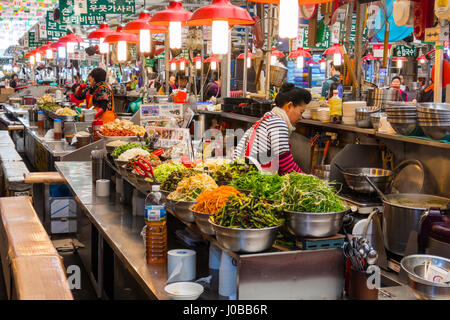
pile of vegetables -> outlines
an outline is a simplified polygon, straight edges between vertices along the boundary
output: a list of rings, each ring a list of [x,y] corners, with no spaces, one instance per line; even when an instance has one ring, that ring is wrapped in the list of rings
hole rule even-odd
[[[200,213],[214,214],[218,213],[227,202],[231,196],[243,196],[240,192],[233,187],[229,186],[222,186],[218,188],[211,191],[206,191],[201,194],[197,197],[197,203],[194,207],[193,210]]]
[[[156,178],[160,183],[164,183],[171,174],[172,172],[177,171],[186,170],[186,167],[181,164],[175,163],[164,163],[154,169],[154,174]]]
[[[250,190],[252,195],[255,197],[268,200],[277,200],[279,197],[279,192],[282,188],[283,184],[283,178],[277,174],[264,174],[258,171],[250,171],[250,172],[243,174],[233,181],[232,185],[236,188],[240,190]]]
[[[257,168],[252,164],[248,164],[241,160],[235,160],[234,162],[227,164],[222,165],[217,168],[212,174],[212,176],[217,183],[222,185],[227,184],[231,184],[232,180],[236,179],[242,175],[249,172],[253,171],[257,171]]]
[[[132,149],[136,148],[140,148],[151,153],[152,151],[145,145],[144,145],[137,143],[128,143],[123,145],[122,145],[115,148],[111,154],[114,158],[117,158],[126,151]]]
[[[132,122],[128,120],[122,120],[116,119],[115,121],[104,124],[100,129],[100,133],[105,136],[144,136],[146,132],[144,127],[136,125]]]
[[[67,107],[65,107],[57,110],[56,113],[57,115],[66,116],[76,116],[78,115],[77,112]]]
[[[111,129],[103,128],[100,130],[100,134],[106,137],[107,136],[115,137],[122,136],[128,136],[132,137],[137,135],[136,134],[134,131],[127,129]]]
[[[199,172],[193,169],[188,169],[183,166],[183,168],[180,168],[172,172],[168,177],[161,185],[161,190],[169,192],[171,192],[175,191],[178,185],[184,178],[188,177],[193,176],[199,173]]]
[[[144,159],[146,161],[152,166],[154,170],[162,163],[158,156],[152,154],[148,154],[150,155],[138,156],[133,158],[129,160],[127,164],[125,166],[126,169],[137,175],[139,175],[136,171],[134,167],[134,162],[135,162],[140,158]]]
[[[198,174],[193,176],[185,178],[178,184],[177,188],[174,192],[170,193],[168,197],[170,200],[191,202],[195,201],[199,195],[205,191],[213,190],[218,187],[213,178],[206,174]]]
[[[218,225],[231,228],[254,229],[259,229],[273,227],[283,224],[284,220],[279,217],[277,212],[273,210],[272,205],[257,198],[246,196],[232,196],[219,212],[212,217],[213,222]]]
[[[287,211],[299,212],[318,213],[341,212],[347,210],[341,199],[337,195],[337,191],[325,182],[314,176],[294,172],[283,176],[283,186],[279,194],[279,200],[275,203],[275,207],[282,210]]]

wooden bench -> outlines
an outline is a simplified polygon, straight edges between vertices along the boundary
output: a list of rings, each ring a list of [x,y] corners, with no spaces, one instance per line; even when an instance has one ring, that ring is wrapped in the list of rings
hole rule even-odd
[[[43,227],[32,205],[29,197],[11,197],[9,198],[0,198],[0,255],[2,263],[4,279],[9,299],[30,300],[72,300],[73,296],[69,287],[64,266],[62,260]]]

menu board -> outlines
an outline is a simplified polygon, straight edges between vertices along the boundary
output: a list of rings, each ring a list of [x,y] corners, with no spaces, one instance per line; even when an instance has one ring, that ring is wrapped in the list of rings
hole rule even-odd
[[[54,20],[54,12],[52,11],[47,11],[46,24],[47,39],[50,40],[57,40],[61,37],[66,35],[68,32],[67,28]]]
[[[61,24],[66,25],[98,25],[106,22],[105,14],[103,13],[90,12],[87,7],[93,2],[98,4],[99,0],[59,0],[60,15],[61,19]]]

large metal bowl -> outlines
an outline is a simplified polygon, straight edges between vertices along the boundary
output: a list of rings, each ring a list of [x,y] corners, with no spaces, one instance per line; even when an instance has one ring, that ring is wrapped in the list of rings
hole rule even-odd
[[[450,104],[448,103],[420,103],[417,109],[420,112],[437,113],[441,113],[445,114],[446,113],[450,113]]]
[[[391,126],[395,131],[398,134],[407,136],[411,135],[416,132],[416,131],[418,127],[417,120],[415,120],[412,122],[408,122],[402,123],[392,122],[389,120],[388,120]]]
[[[196,202],[196,201],[192,202],[182,201],[176,201],[172,200],[169,198],[167,198],[171,204],[171,206],[173,209],[175,216],[183,221],[191,223],[195,221],[195,217],[190,209],[190,207],[197,203]]]
[[[175,212],[175,210],[173,206],[173,202],[168,199],[168,194],[169,196],[170,192],[160,189],[161,194],[162,194],[164,199],[166,203],[167,208],[171,210],[173,212]]]
[[[197,212],[193,210],[193,206],[189,208],[193,214],[195,218],[195,221],[200,230],[204,233],[208,235],[214,235],[215,233],[213,228],[209,220],[212,215],[213,214],[201,213]]]
[[[349,188],[356,192],[363,193],[375,193],[376,191],[367,181],[363,176],[368,176],[375,185],[383,192],[387,192],[389,188],[394,177],[393,171],[376,168],[348,168],[342,173]]]
[[[288,215],[288,225],[289,231],[300,237],[308,237],[319,238],[332,236],[338,233],[342,227],[344,216],[348,209],[342,212],[322,213],[317,213],[295,212],[287,211]]]
[[[355,118],[356,124],[358,127],[365,128],[371,128],[372,124],[370,119],[372,114],[379,112],[380,108],[376,107],[363,107],[359,108],[355,108]]]
[[[418,299],[427,300],[450,300],[450,284],[438,283],[426,280],[424,277],[425,269],[425,262],[431,261],[431,264],[450,271],[450,260],[442,257],[430,255],[412,255],[406,257],[401,260],[401,268],[407,273],[409,281],[408,282],[413,293]]]
[[[450,137],[450,124],[447,126],[428,126],[420,125],[426,136],[432,139],[437,140],[449,139]]]
[[[249,229],[231,228],[220,226],[209,220],[215,232],[217,240],[221,245],[227,249],[235,252],[252,253],[262,252],[272,247],[276,237],[277,233],[281,226],[259,229]]]

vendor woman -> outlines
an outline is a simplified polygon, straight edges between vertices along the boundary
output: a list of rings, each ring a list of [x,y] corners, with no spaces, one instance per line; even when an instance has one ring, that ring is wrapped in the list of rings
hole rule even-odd
[[[294,84],[287,83],[282,86],[275,100],[276,107],[270,112],[266,113],[255,125],[246,132],[238,144],[233,157],[234,159],[246,157],[251,157],[259,162],[264,170],[270,171],[274,173],[284,174],[294,171],[302,173],[301,169],[294,161],[290,148],[289,139],[290,135],[295,129],[296,124],[302,119],[302,115],[312,98],[310,92],[305,89],[295,87]]]
[[[86,100],[88,110],[93,107],[97,111],[95,115],[95,119],[101,119],[104,123],[113,122],[117,117],[114,111],[114,98],[112,90],[105,82],[106,76],[106,71],[101,68],[94,68],[88,76],[88,81],[89,85],[88,87],[84,84],[80,85],[75,94],[75,97],[79,100]]]

